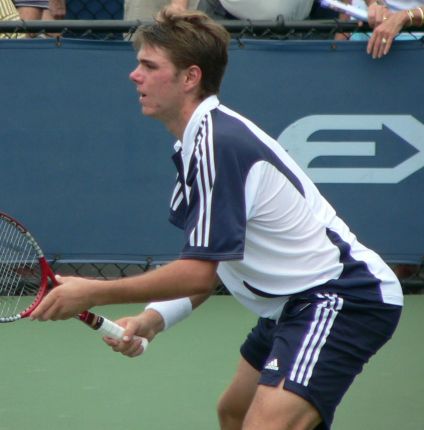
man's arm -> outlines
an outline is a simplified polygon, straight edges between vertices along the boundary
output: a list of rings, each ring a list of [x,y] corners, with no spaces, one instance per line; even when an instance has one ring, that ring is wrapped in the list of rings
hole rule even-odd
[[[162,301],[211,293],[215,287],[216,271],[218,262],[213,261],[188,259],[186,260],[177,260],[159,268],[137,276],[112,280],[93,280],[71,277],[59,278],[61,286],[52,290],[44,299],[31,315],[31,319],[46,320],[50,319],[54,320],[70,318],[93,306],[124,303],[145,303],[153,301]]]
[[[141,340],[142,337],[146,338],[151,342],[161,331],[165,330],[165,321],[163,315],[153,308],[148,308],[136,316],[123,318],[116,321],[119,325],[125,328],[125,331],[123,340],[118,340],[106,337],[104,339],[105,343],[111,347],[115,351],[129,357],[134,357],[138,356],[144,352],[143,346]],[[191,304],[191,308],[195,309],[208,299],[211,294],[211,293],[194,295],[187,299]],[[172,302],[165,302],[168,306],[172,306]]]
[[[146,337],[150,341],[159,333],[165,330],[165,321],[163,315],[158,311],[153,308],[146,308],[143,312],[136,316],[132,317],[128,317],[117,321],[117,323],[127,328],[124,337],[132,338],[134,336]],[[194,295],[188,298],[191,304],[191,311],[197,308],[209,298],[213,291],[207,293]],[[111,339],[113,343],[117,343],[116,339]],[[171,305],[172,301],[170,302],[163,302]],[[124,320],[128,323],[121,324]],[[127,321],[132,320],[130,324]]]
[[[118,303],[144,303],[152,301],[170,300],[200,294],[205,294],[210,292],[215,287],[216,271],[218,263],[214,261],[190,259],[183,259],[174,261],[157,269],[138,276],[123,278],[113,281],[100,281],[97,291],[93,289],[92,299],[96,302],[91,306]]]

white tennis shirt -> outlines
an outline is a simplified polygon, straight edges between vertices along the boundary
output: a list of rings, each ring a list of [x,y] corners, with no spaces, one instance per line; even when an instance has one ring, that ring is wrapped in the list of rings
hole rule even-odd
[[[323,286],[330,291],[341,291],[369,300],[402,305],[402,291],[396,276],[377,254],[360,243],[311,181],[277,141],[272,138],[250,121],[222,105],[216,96],[211,96],[202,102],[193,114],[185,130],[182,141],[175,144],[176,153],[173,157],[178,171],[176,186],[172,197],[170,221],[184,230],[186,242],[180,257],[219,261],[218,274],[225,285],[237,300],[261,317],[278,318],[285,303],[290,295]]]

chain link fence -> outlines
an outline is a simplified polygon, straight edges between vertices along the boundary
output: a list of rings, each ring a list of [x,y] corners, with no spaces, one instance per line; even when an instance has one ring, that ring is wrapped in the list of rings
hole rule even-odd
[[[19,20],[9,21],[11,17],[3,17],[0,13],[0,39],[6,33],[8,38],[17,38],[23,35],[34,37],[51,36],[106,39],[130,38],[141,21],[125,21],[125,8],[131,4],[126,2],[135,2],[143,0],[66,0],[66,13],[65,20],[52,22],[42,21],[30,21],[24,22]],[[348,36],[354,33],[366,33],[370,30],[366,22],[359,26],[357,22],[339,20],[337,12],[321,6],[315,1],[308,20],[295,22],[285,21],[283,16],[279,16],[275,21],[226,20],[221,22],[232,34],[234,38],[296,39],[333,39],[336,34],[344,34]],[[411,28],[407,31],[412,34],[423,29]]]
[[[44,37],[94,39],[102,40],[119,39],[131,40],[132,36],[139,25],[145,24],[148,22],[137,20],[127,21],[122,19],[122,4],[114,0],[76,0],[68,6],[67,19],[52,21],[25,21],[21,20],[7,21],[0,21],[0,34],[5,38],[14,39],[23,34],[29,37]],[[224,20],[220,21],[236,40],[251,39],[282,40],[333,40],[337,34],[348,36],[357,33],[368,35],[370,28],[366,25],[359,26],[354,22],[341,21],[337,19],[294,21],[285,21],[281,15],[274,21]],[[416,39],[421,39],[421,34],[417,34],[418,28],[410,28],[407,34]]]

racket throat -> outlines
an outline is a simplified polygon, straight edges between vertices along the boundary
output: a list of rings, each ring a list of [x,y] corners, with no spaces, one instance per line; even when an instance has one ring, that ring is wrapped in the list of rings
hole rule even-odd
[[[102,326],[104,318],[87,311],[85,311],[77,316],[78,319],[87,325],[91,328],[95,330],[97,330]]]

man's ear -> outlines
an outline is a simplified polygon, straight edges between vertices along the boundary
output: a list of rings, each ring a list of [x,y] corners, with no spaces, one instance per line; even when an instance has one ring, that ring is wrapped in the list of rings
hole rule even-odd
[[[200,85],[202,77],[202,71],[199,66],[195,65],[192,65],[187,68],[185,72],[185,82],[186,88],[187,90],[191,90],[195,88],[200,87]]]

